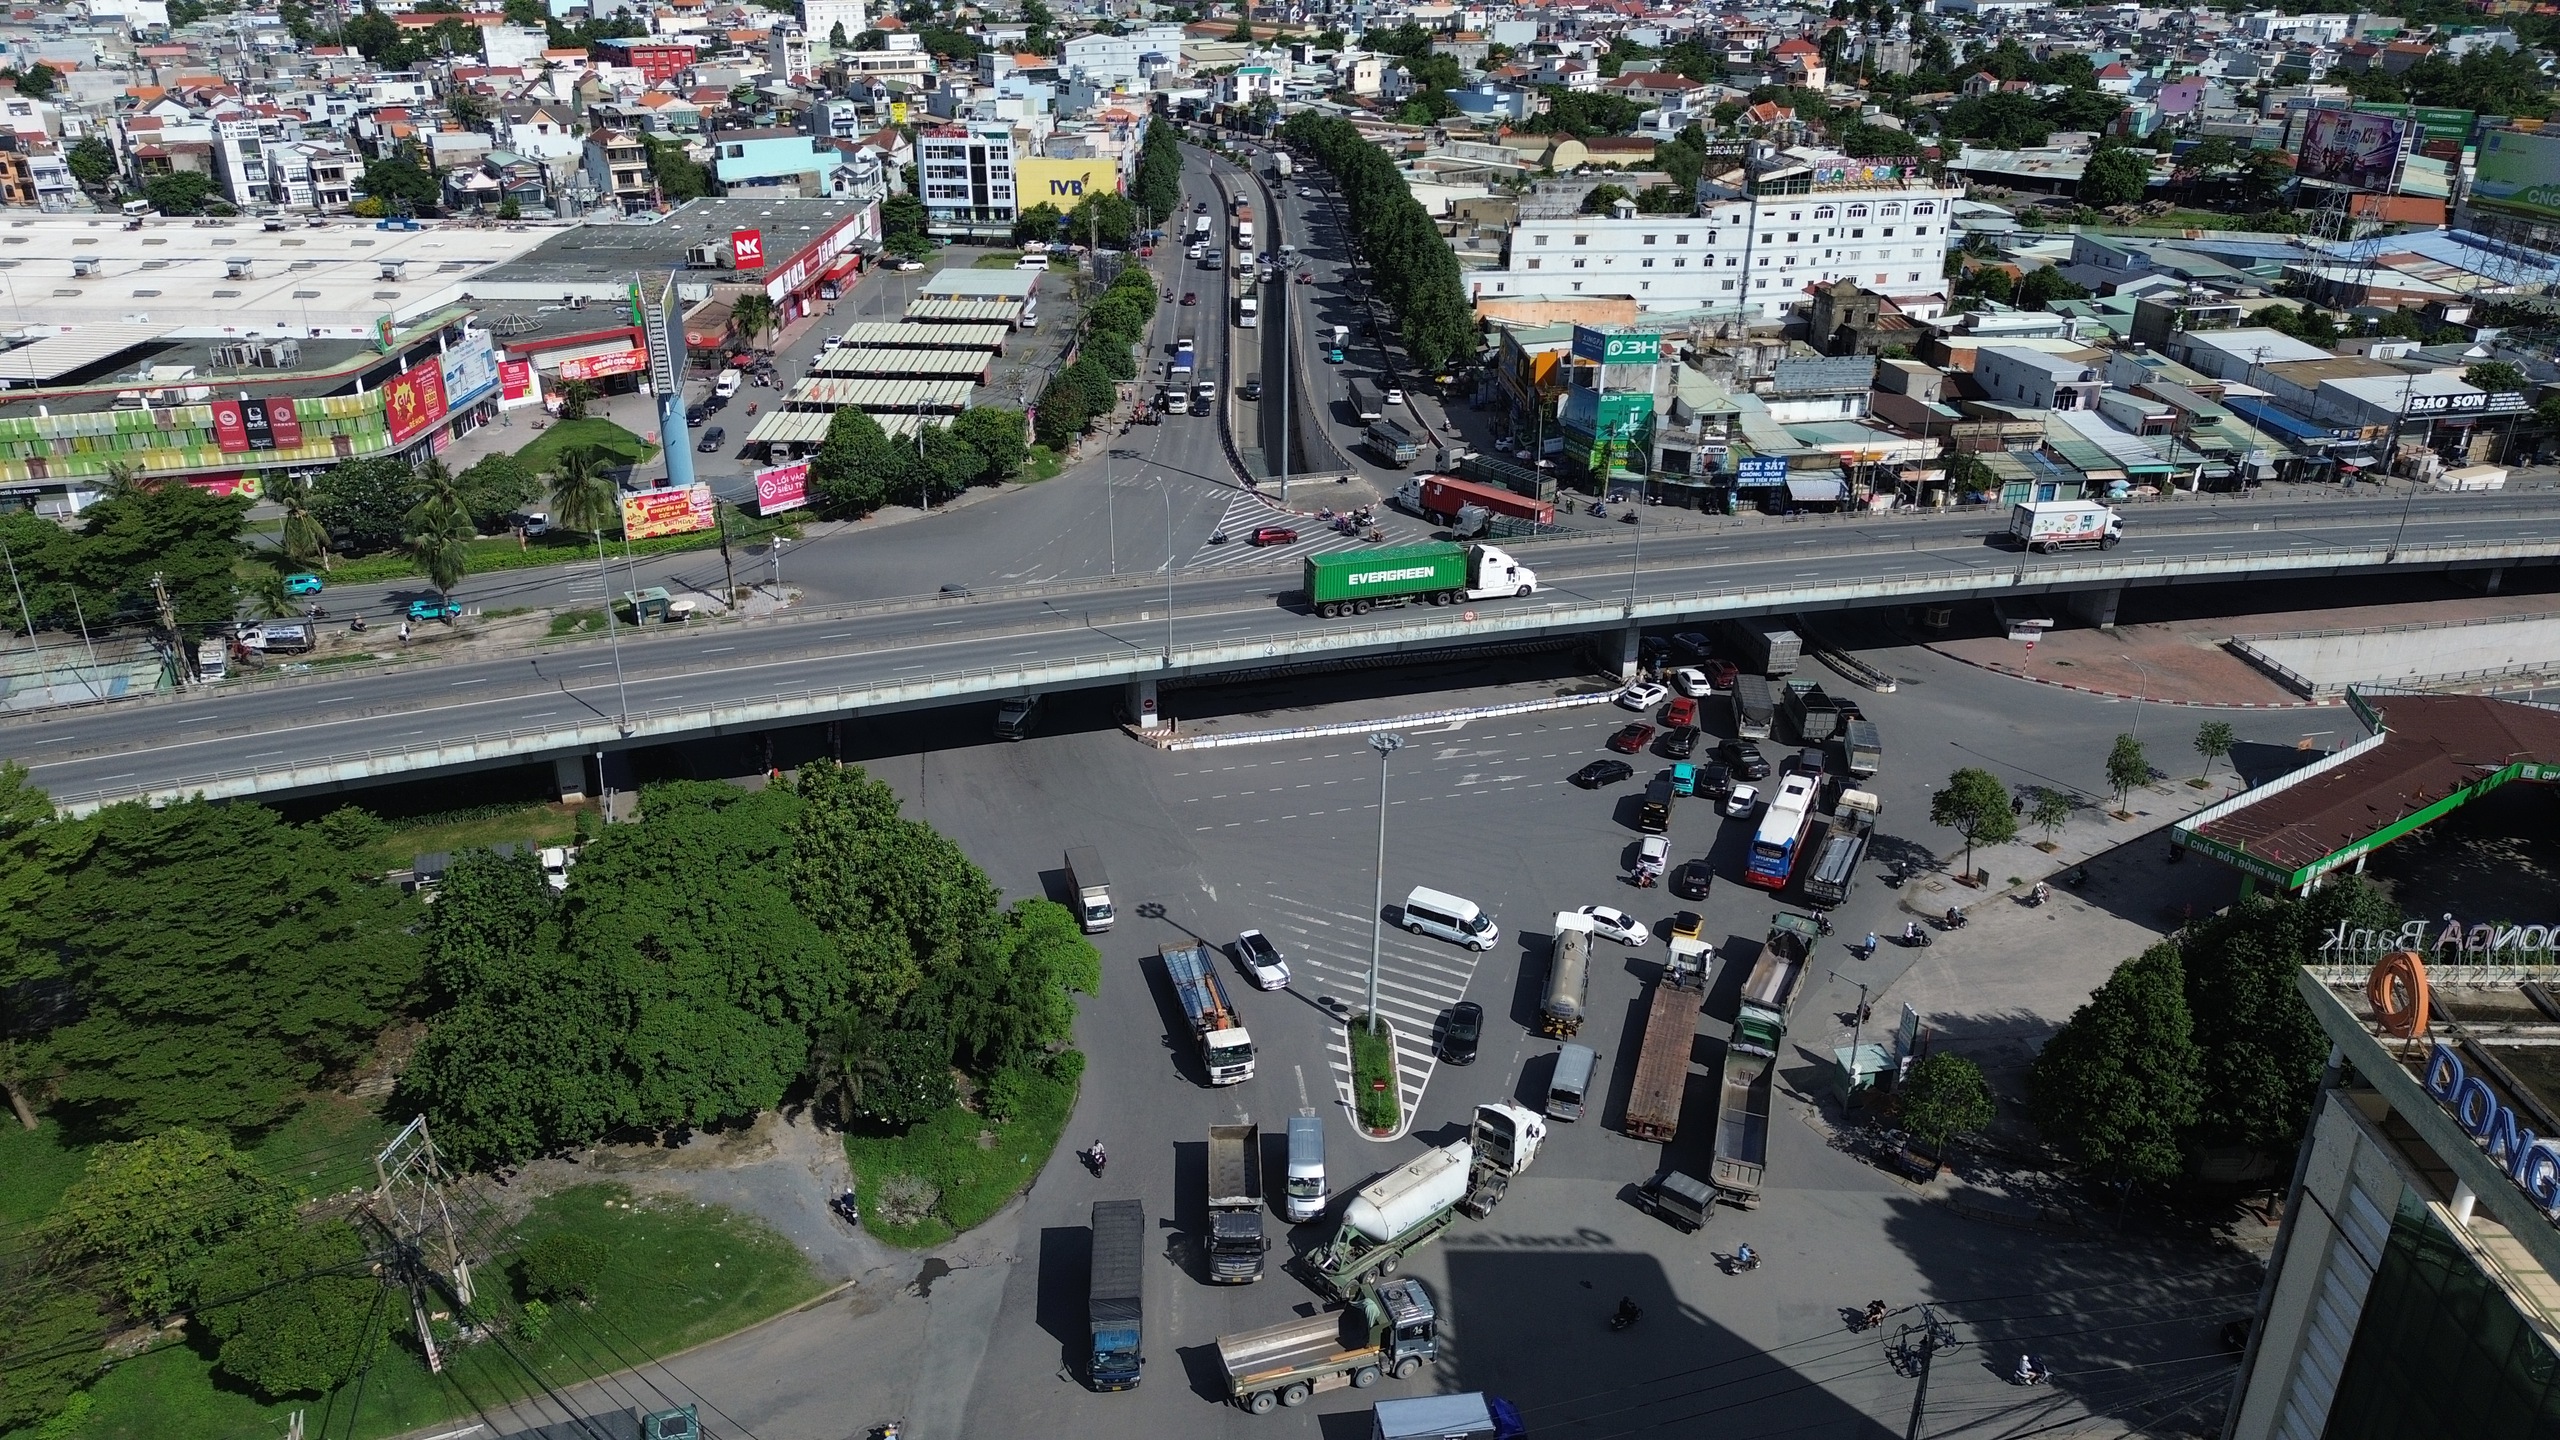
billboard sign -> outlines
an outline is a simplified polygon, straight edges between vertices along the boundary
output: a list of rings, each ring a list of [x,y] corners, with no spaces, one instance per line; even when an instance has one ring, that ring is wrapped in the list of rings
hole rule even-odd
[[[2476,110],[2384,103],[2358,103],[2352,108],[2362,113],[2408,118],[2415,122],[2421,134],[2428,140],[2450,140],[2460,144],[2468,141],[2478,118]]]
[[[645,349],[633,348],[605,354],[576,357],[563,361],[559,368],[561,379],[590,381],[615,375],[637,373],[647,368],[647,355]]]
[[[2477,171],[2470,197],[2470,203],[2547,219],[2560,219],[2560,132],[2533,133],[2516,130],[2493,130],[2484,135],[2478,150]]]
[[[2409,396],[2402,411],[2403,417],[2503,415],[2524,413],[2527,408],[2523,394],[2515,392],[2490,392],[2470,391],[2462,392]]]
[[[1651,364],[1660,362],[1661,336],[1657,333],[1624,333],[1577,326],[1573,333],[1571,352],[1575,359],[1604,364]]]
[[[1784,456],[1753,456],[1741,459],[1737,466],[1736,488],[1771,488],[1783,486],[1787,480],[1790,460]]]
[[[536,368],[529,360],[511,360],[499,363],[497,367],[500,390],[500,408],[504,410],[539,404],[542,398]]]
[[[2403,118],[2336,109],[2317,109],[2309,114],[2296,169],[2299,177],[2365,191],[2386,192],[2392,188],[2411,125]]]
[[[809,504],[807,489],[809,462],[804,460],[785,465],[758,470],[755,474],[759,515],[770,515]]]
[[[656,489],[625,496],[622,501],[625,538],[635,540],[693,533],[714,528],[716,521],[710,485],[698,482],[692,486]]]
[[[298,450],[304,444],[304,436],[295,402],[291,398],[277,397],[263,401],[276,450]]]
[[[396,446],[405,445],[446,417],[448,408],[444,389],[441,357],[428,356],[399,374],[384,385],[384,404],[391,442]]]
[[[733,230],[731,237],[735,267],[739,269],[758,269],[764,266],[763,241],[760,229]]]
[[[497,381],[492,339],[486,331],[468,331],[460,342],[447,349],[442,359],[443,386],[448,408],[468,405],[496,386]]]
[[[241,401],[235,400],[215,400],[211,405],[217,448],[227,453],[243,452],[250,448]]]

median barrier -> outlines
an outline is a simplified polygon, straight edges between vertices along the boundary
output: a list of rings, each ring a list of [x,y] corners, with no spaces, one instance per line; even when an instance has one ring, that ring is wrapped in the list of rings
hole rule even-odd
[[[1592,694],[1431,711],[1392,717],[1221,735],[1199,735],[1153,743],[1167,751],[1211,749],[1352,734],[1363,734],[1386,728],[1403,727],[1585,707],[1609,701],[1618,692],[1614,689]]]

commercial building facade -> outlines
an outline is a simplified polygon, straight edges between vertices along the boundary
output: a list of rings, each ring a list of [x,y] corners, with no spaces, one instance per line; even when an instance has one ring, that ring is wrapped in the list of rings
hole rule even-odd
[[[919,177],[930,230],[937,235],[1008,236],[1019,208],[1015,166],[1017,151],[1012,127],[1001,124],[942,125],[921,131],[917,140]]]

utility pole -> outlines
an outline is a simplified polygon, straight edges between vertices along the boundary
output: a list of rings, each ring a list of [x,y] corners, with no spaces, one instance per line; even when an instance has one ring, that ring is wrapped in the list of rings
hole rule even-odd
[[[1932,1306],[1921,1305],[1923,1332],[1918,1361],[1918,1384],[1906,1432],[1906,1440],[1919,1440],[1924,1414],[1926,1398],[1934,1354],[1942,1343],[1943,1325],[1935,1316]]]
[[[714,509],[719,531],[721,555],[723,560],[725,585],[723,600],[724,611],[733,610],[736,602],[736,585],[733,560],[725,520],[725,505],[715,498]]]
[[[179,631],[177,619],[166,589],[164,573],[154,572],[149,581],[154,594],[156,611],[170,647],[174,673],[182,678],[193,673],[188,658],[183,652],[183,638]]]
[[[378,1187],[362,1208],[368,1219],[386,1231],[396,1260],[387,1274],[406,1283],[420,1341],[431,1371],[441,1374],[445,1361],[431,1331],[427,1287],[432,1282],[462,1308],[473,1300],[472,1279],[446,1195],[450,1183],[423,1117],[412,1121],[375,1156]]]

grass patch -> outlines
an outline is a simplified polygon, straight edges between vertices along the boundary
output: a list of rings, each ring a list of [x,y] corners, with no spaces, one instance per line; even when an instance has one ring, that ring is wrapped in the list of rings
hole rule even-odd
[[[576,838],[578,807],[557,803],[505,807],[448,817],[428,817],[424,823],[406,826],[370,847],[369,856],[383,870],[406,867],[419,853],[449,853],[511,841],[539,846],[572,843]]]
[[[1008,1104],[1012,1114],[1000,1120],[955,1104],[898,1135],[847,1134],[844,1147],[856,1180],[865,1227],[885,1242],[909,1248],[928,1248],[984,1222],[1035,1178],[1055,1148],[1074,1103],[1083,1064],[1081,1052],[1066,1051],[1047,1070],[1002,1072],[991,1080],[981,1095]]]
[[[592,610],[579,610],[555,613],[550,622],[547,633],[548,638],[557,638],[598,633],[603,633],[607,627],[607,614],[601,608]]]
[[[724,1209],[671,1200],[636,1199],[617,1186],[585,1186],[540,1200],[523,1223],[496,1242],[506,1252],[553,1232],[572,1232],[600,1241],[608,1255],[590,1304],[556,1306],[537,1333],[528,1334],[505,1260],[477,1271],[479,1315],[511,1329],[506,1351],[493,1344],[453,1345],[444,1376],[431,1375],[419,1359],[404,1305],[385,1306],[385,1331],[358,1407],[352,1393],[264,1405],[217,1380],[207,1358],[188,1345],[173,1345],[115,1367],[92,1389],[96,1408],[77,1433],[81,1440],[223,1440],[245,1434],[279,1434],[290,1412],[354,1414],[351,1435],[385,1436],[444,1421],[533,1393],[539,1383],[563,1390],[649,1356],[664,1356],[783,1311],[819,1292],[823,1285],[794,1246],[761,1225]]]
[[[1035,443],[1029,447],[1020,478],[1032,481],[1052,479],[1062,471],[1064,462],[1061,456],[1047,446]]]
[[[1384,1029],[1372,1033],[1362,1017],[1355,1017],[1347,1027],[1352,1060],[1354,1101],[1361,1124],[1375,1131],[1393,1131],[1401,1121],[1400,1082],[1391,1032]]]
[[[374,1157],[397,1130],[378,1110],[377,1102],[337,1093],[312,1094],[294,1115],[246,1152],[265,1172],[288,1184],[305,1199],[340,1193],[357,1186],[369,1188],[375,1184]]]
[[[47,1118],[36,1131],[25,1131],[11,1115],[0,1114],[0,1223],[14,1233],[49,1214],[63,1192],[84,1172],[90,1148],[65,1143],[60,1125]]]
[[[610,463],[638,465],[656,454],[659,448],[609,419],[591,417],[583,419],[558,421],[516,452],[517,457],[538,474],[548,474],[563,452],[581,448],[594,451]]]

